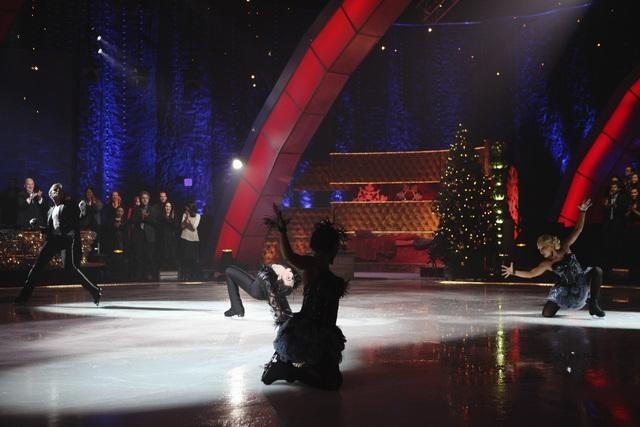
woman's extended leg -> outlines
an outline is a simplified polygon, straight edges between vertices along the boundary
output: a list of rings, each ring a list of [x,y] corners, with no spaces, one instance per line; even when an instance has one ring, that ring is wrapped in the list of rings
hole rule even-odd
[[[231,308],[224,313],[228,317],[236,315],[242,317],[244,314],[244,308],[239,293],[239,289],[241,288],[255,299],[264,300],[266,297],[264,286],[261,281],[238,267],[234,266],[230,266],[225,269],[226,279],[229,297],[231,304]]]

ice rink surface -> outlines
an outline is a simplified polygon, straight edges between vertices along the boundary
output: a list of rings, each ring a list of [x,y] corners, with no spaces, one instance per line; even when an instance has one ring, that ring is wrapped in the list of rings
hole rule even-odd
[[[604,289],[602,306],[608,313],[604,319],[592,318],[587,311],[562,311],[551,320],[540,315],[548,288],[480,284],[448,286],[429,279],[411,280],[360,280],[351,282],[350,293],[342,300],[338,322],[348,340],[341,367],[345,380],[340,392],[319,391],[296,383],[277,382],[267,387],[260,382],[263,365],[270,359],[275,331],[268,305],[241,292],[246,311],[245,318],[224,318],[223,313],[229,306],[224,283],[107,286],[99,308],[81,288],[37,288],[27,308],[16,308],[11,303],[19,289],[0,289],[0,425],[5,426],[343,426],[487,426],[506,425],[539,426],[640,426],[640,291],[636,289]],[[297,312],[303,297],[298,290],[289,300]]]

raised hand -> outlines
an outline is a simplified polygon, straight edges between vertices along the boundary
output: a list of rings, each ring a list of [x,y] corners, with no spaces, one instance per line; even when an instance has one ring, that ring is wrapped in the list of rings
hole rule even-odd
[[[275,228],[282,233],[286,233],[288,224],[291,220],[284,217],[282,211],[278,205],[274,203],[273,206],[274,217],[264,217],[264,224],[268,226],[270,229]]]
[[[280,231],[286,231],[286,230],[289,220],[285,219],[283,215],[283,213],[279,206],[274,203],[273,205],[273,209],[275,216],[276,228]]]
[[[578,209],[582,212],[586,212],[592,205],[592,202],[590,198],[583,201],[583,202],[578,205]]]
[[[502,276],[505,278],[510,277],[508,276],[514,275],[514,266],[513,262],[508,266],[503,265],[501,266],[502,270]]]

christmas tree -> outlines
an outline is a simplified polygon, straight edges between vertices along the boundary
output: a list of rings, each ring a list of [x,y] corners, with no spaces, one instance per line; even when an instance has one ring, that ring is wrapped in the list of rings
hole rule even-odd
[[[447,275],[453,277],[481,277],[483,273],[483,264],[485,249],[488,245],[489,233],[492,223],[492,215],[489,182],[483,173],[478,153],[468,142],[468,131],[459,125],[454,142],[450,147],[447,164],[440,182],[440,188],[435,203],[435,211],[439,218],[439,228],[436,232],[430,250],[430,256],[444,260]]]

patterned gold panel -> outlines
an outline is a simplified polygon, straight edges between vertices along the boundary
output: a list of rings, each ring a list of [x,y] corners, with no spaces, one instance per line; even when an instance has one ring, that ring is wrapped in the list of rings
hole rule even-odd
[[[330,162],[330,183],[332,187],[341,187],[345,184],[390,183],[412,183],[439,182],[442,171],[446,165],[448,150],[431,150],[429,151],[399,152],[367,153],[331,153]],[[484,164],[486,157],[486,149],[482,147],[477,147],[481,160]]]
[[[310,209],[296,208],[286,209],[284,212],[285,217],[292,219],[288,227],[289,237],[294,238],[305,237],[310,236],[315,224],[325,218],[332,219],[332,212],[330,207],[325,208],[318,208]]]
[[[355,190],[359,185],[374,184],[430,183],[437,185],[447,161],[448,150],[431,150],[429,151],[373,153],[332,153],[329,162],[319,161],[312,163],[296,185],[295,190],[327,191],[338,189]],[[376,236],[398,237],[402,235],[410,235],[431,238],[438,226],[439,221],[432,208],[434,202],[430,200],[415,201],[355,202],[333,202],[330,208],[303,209],[299,208],[286,210],[286,216],[290,218],[289,235],[294,250],[298,253],[309,253],[308,240],[313,230],[314,224],[324,218],[334,219],[352,235],[358,232],[367,231]],[[263,254],[264,262],[277,262],[281,257],[276,234],[272,233],[266,238]],[[487,171],[487,150],[483,147],[477,147],[482,163]],[[437,191],[430,191],[429,195],[433,195]]]
[[[335,214],[335,220],[345,228],[352,235],[360,231],[369,231],[374,235],[391,237],[405,235],[431,237],[438,225],[438,220],[432,210],[432,201],[396,201],[392,202],[335,202],[331,204]],[[295,252],[300,254],[309,253],[309,238],[316,223],[324,218],[334,219],[330,208],[320,209],[298,209],[285,210],[285,216],[291,219],[288,229],[291,244]],[[263,263],[281,262],[282,258],[276,232],[272,231],[266,238],[263,250]]]
[[[0,230],[0,270],[23,269],[28,267],[34,263],[45,240],[43,233],[39,231],[6,229]],[[96,231],[81,230],[82,254],[81,265],[86,264],[88,255],[91,251],[92,245],[96,238]],[[50,262],[51,267],[62,268],[62,259],[60,255],[56,255]]]
[[[309,248],[308,241],[316,223],[325,218],[332,218],[331,208],[301,209],[303,208],[291,208],[284,211],[284,216],[291,219],[288,228],[288,233],[293,250],[297,253],[304,254],[309,252]],[[263,249],[263,263],[271,263],[281,261],[282,257],[280,252],[277,233],[273,230],[267,235]]]
[[[325,160],[319,160],[311,163],[301,176],[297,181],[294,188],[295,191],[307,190],[308,191],[331,191],[332,189],[329,185],[330,177],[329,168],[329,162]]]
[[[429,236],[437,229],[439,221],[432,208],[433,201],[390,201],[386,202],[332,202],[336,220],[349,231],[356,231],[367,230],[377,234],[412,234]]]
[[[279,263],[282,262],[282,256],[279,245],[279,242],[277,238],[273,237],[274,238],[268,238],[265,242],[263,252],[263,264]],[[308,243],[309,237],[307,236],[300,238],[291,238],[290,242],[294,251],[299,254],[306,254],[310,252],[310,249]]]

